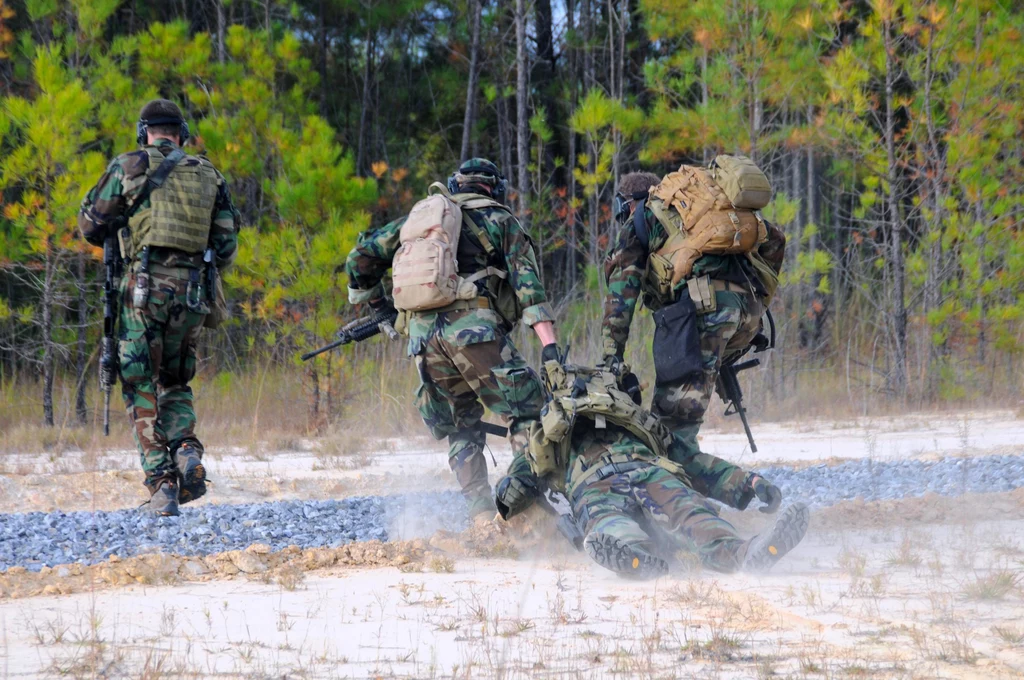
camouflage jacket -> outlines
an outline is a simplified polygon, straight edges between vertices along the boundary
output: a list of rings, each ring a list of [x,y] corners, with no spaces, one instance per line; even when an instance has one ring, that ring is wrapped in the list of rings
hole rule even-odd
[[[604,266],[608,288],[604,304],[604,314],[602,326],[602,346],[604,355],[623,355],[638,300],[643,292],[643,282],[649,254],[661,249],[668,237],[668,233],[651,210],[647,208],[645,215],[649,237],[649,251],[645,250],[636,234],[632,216],[621,230],[618,242],[606,259]],[[712,278],[743,284],[750,281],[754,273],[748,270],[745,257],[732,255],[721,256],[705,255],[695,261],[692,277],[708,275]],[[676,297],[686,286],[685,279],[675,289]]]
[[[464,229],[456,252],[460,275],[467,276],[492,265],[508,272],[508,284],[512,286],[522,311],[521,321],[529,326],[555,319],[549,308],[533,243],[514,216],[506,210],[497,208],[485,208],[466,211],[484,229],[495,249],[495,254],[489,257],[483,247],[469,231]],[[354,304],[377,301],[385,296],[384,279],[400,246],[400,230],[405,221],[404,217],[376,229],[371,229],[361,234],[355,247],[348,256],[345,267],[349,282],[349,301]],[[436,313],[419,312],[411,314],[408,323],[411,350],[418,341],[432,333],[440,315]],[[461,325],[486,327],[506,325],[492,309],[458,313]],[[477,283],[481,296],[491,297],[486,279]],[[490,339],[491,332],[481,333],[479,341]],[[503,261],[493,262],[495,257],[501,257]],[[512,329],[502,328],[505,333]]]
[[[149,168],[149,156],[145,149],[122,154],[113,160],[98,182],[84,197],[78,216],[78,224],[85,239],[93,245],[102,246],[109,225],[118,221],[126,207],[126,199],[136,194],[144,185],[145,174]],[[218,269],[222,271],[233,263],[237,250],[237,234],[238,214],[232,203],[226,181],[218,172],[219,183],[215,206],[211,218],[210,246],[216,254]],[[193,255],[166,248],[153,248],[150,254],[150,263],[170,267],[195,269],[202,267],[202,255]],[[166,155],[174,146],[172,142],[162,139],[157,141],[158,148]],[[139,208],[147,207],[149,203],[148,198]]]
[[[703,453],[693,456],[687,454],[679,455],[685,448],[680,440],[676,439],[668,456],[681,465],[687,476],[685,483],[692,489],[706,497],[739,509],[745,509],[754,496],[749,481],[752,474],[729,462],[712,455]],[[589,425],[590,420],[580,418],[573,430],[568,469],[570,473],[577,468],[576,462],[581,456],[584,461],[584,470],[598,463],[598,459],[607,454],[650,457],[650,449],[633,434],[623,428],[609,424],[606,428],[597,429]],[[571,487],[573,481],[570,477],[566,486]]]

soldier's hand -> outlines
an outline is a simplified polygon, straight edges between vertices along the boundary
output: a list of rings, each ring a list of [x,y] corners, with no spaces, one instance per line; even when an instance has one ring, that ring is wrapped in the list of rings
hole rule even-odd
[[[755,474],[750,480],[749,483],[756,497],[766,505],[758,509],[763,513],[772,514],[778,511],[782,501],[782,493],[780,489],[759,475]]]
[[[503,520],[507,520],[528,508],[539,494],[539,489],[535,481],[527,477],[507,475],[500,480],[496,488],[496,504],[499,514]]]
[[[621,375],[623,364],[623,359],[615,354],[606,354],[602,360],[602,365],[604,369],[618,376]]]
[[[541,358],[543,363],[550,361],[554,361],[562,363],[563,359],[557,343],[549,343],[543,347]]]

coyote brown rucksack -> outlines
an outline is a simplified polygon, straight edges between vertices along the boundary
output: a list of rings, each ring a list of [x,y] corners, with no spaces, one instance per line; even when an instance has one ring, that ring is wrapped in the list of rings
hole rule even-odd
[[[770,187],[762,172],[746,157],[719,155],[708,169],[685,165],[664,177],[660,184],[652,188],[648,205],[668,234],[667,240],[657,252],[651,254],[648,270],[648,281],[655,296],[663,301],[671,300],[671,294],[677,284],[690,276],[695,261],[703,255],[745,254],[756,250],[767,238],[767,230],[764,222],[753,206],[764,207],[770,198]]]

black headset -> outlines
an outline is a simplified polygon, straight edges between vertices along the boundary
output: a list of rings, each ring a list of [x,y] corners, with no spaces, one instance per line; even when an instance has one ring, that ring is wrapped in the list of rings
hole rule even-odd
[[[156,118],[146,119],[140,118],[137,122],[136,128],[137,138],[137,142],[140,146],[144,146],[148,140],[147,134],[149,125],[169,125],[176,124],[180,126],[179,131],[179,140],[180,146],[184,146],[187,141],[190,137],[190,130],[187,122],[181,118],[173,117],[158,117]]]
[[[449,177],[447,181],[448,190],[453,194],[461,192],[460,186],[456,179],[456,174],[470,174],[479,173],[494,176],[490,169],[480,166],[471,166],[460,170]],[[503,175],[498,174],[496,183],[492,188],[491,193],[494,200],[503,204],[506,202],[507,192],[507,180]]]

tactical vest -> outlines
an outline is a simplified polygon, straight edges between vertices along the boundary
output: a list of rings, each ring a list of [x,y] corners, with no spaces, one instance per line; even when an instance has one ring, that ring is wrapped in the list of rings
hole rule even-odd
[[[175,249],[190,254],[201,253],[207,246],[213,218],[213,211],[216,201],[219,179],[213,165],[205,158],[186,155],[178,163],[161,186],[150,193],[149,206],[138,209],[129,220],[131,252],[127,256],[132,257],[144,247],[162,247]],[[144,148],[149,156],[149,168],[146,175],[156,170],[164,158],[164,154],[155,145]]]
[[[552,396],[542,410],[540,421],[532,424],[527,454],[531,469],[538,477],[545,478],[552,487],[560,491],[566,491],[566,476],[572,479],[572,490],[603,466],[600,460],[584,471],[582,457],[576,459],[576,469],[567,476],[571,447],[572,432],[579,416],[591,419],[597,429],[605,428],[609,423],[623,428],[641,440],[651,452],[649,456],[631,455],[630,460],[647,460],[679,476],[686,478],[680,467],[665,458],[672,435],[654,416],[634,403],[630,397],[619,388],[616,376],[610,372],[549,361],[544,364],[545,382]]]

